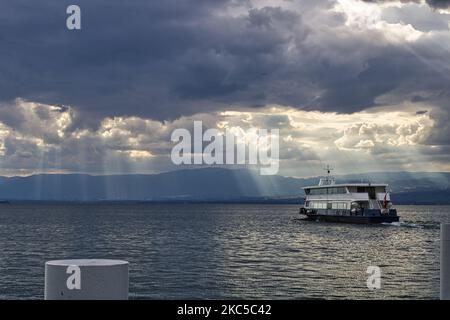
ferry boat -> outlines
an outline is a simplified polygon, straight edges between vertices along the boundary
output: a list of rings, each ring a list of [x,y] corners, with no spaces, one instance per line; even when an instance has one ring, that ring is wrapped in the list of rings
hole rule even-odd
[[[327,165],[327,177],[320,179],[318,186],[309,186],[303,188],[306,196],[304,205],[300,209],[300,214],[305,215],[307,220],[352,223],[366,224],[399,222],[399,217],[397,211],[392,205],[390,198],[389,188],[388,184],[354,183],[336,184],[334,177],[331,176],[331,168]]]

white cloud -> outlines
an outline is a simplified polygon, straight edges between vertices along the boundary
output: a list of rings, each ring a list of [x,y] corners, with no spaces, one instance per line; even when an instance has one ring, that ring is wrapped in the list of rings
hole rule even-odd
[[[389,22],[383,19],[383,11],[394,6],[400,11],[404,4],[395,2],[389,2],[382,4],[364,2],[360,0],[338,0],[334,9],[337,12],[345,14],[346,18],[346,27],[355,28],[360,32],[375,31],[381,32],[387,41],[392,42],[413,42],[418,40],[424,33],[414,28],[413,25],[400,21],[396,23]],[[428,8],[427,5],[414,4],[416,5]]]
[[[425,161],[435,158],[435,167],[442,167],[446,160],[437,158],[439,151],[436,147],[427,145],[429,135],[435,128],[435,122],[430,116],[430,112],[416,112],[423,109],[423,104],[397,107],[404,111],[395,110],[392,105],[350,114],[339,114],[330,112],[306,111],[276,105],[258,109],[229,108],[223,112],[198,114],[169,121],[162,122],[136,117],[104,118],[96,129],[70,127],[76,116],[76,110],[17,100],[14,108],[21,117],[17,116],[14,128],[0,121],[0,159],[4,175],[44,172],[78,172],[101,173],[156,172],[174,169],[169,157],[172,146],[170,133],[177,128],[192,130],[193,120],[202,120],[205,128],[216,128],[222,131],[229,129],[248,141],[254,140],[252,128],[280,129],[280,173],[288,175],[307,175],[311,168],[321,168],[323,163],[332,162],[342,172],[352,172],[356,163],[364,162],[366,167],[375,170],[400,170],[405,167],[411,168],[411,158],[417,159],[413,167],[419,170]],[[431,150],[433,155],[426,155]]]

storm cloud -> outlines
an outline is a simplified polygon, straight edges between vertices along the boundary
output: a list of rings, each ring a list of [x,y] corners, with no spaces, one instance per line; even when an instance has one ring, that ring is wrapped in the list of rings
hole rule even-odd
[[[102,170],[102,162],[109,161],[125,166],[141,165],[140,170],[166,168],[169,132],[177,126],[189,126],[188,121],[197,118],[208,119],[212,128],[222,121],[221,113],[230,111],[254,114],[258,121],[253,125],[270,128],[284,122],[290,129],[289,110],[295,110],[303,115],[351,116],[352,121],[325,140],[341,152],[358,152],[394,158],[394,149],[402,147],[404,154],[422,152],[433,153],[440,169],[445,168],[449,141],[450,54],[449,1],[405,1],[319,0],[315,1],[253,0],[184,0],[146,1],[78,0],[82,15],[82,30],[70,31],[66,28],[66,9],[73,1],[17,0],[0,4],[0,118],[4,169],[33,171],[38,157],[42,167],[53,170],[96,172]],[[298,167],[297,161],[318,161],[332,154],[317,154],[310,137],[302,142],[300,132],[283,132],[293,140],[285,139],[283,153],[287,167]],[[382,114],[407,113],[413,122],[374,125],[356,119],[367,112],[384,121],[390,121]],[[280,113],[278,117],[263,110],[275,105]],[[403,165],[402,161],[395,159],[392,164]],[[417,116],[427,120],[418,124]]]
[[[273,103],[307,109],[343,112],[354,112],[376,105],[376,97],[406,87],[408,91],[431,90],[449,91],[449,79],[422,62],[416,51],[432,56],[442,56],[443,52],[426,39],[409,44],[410,48],[386,40],[380,30],[357,30],[346,27],[346,13],[332,10],[333,1],[299,1],[291,3],[284,1],[268,1],[266,6],[258,6],[258,2],[225,0],[217,1],[194,0],[172,1],[77,1],[82,10],[82,31],[68,31],[65,26],[67,1],[42,0],[31,3],[25,0],[0,4],[0,38],[2,42],[0,53],[0,99],[6,101],[21,98],[42,103],[72,105],[87,115],[86,120],[114,115],[138,115],[163,120],[210,110],[217,110],[231,105],[257,107]]]
[[[231,1],[184,0],[180,1],[131,1],[126,3],[119,1],[77,1],[82,10],[82,31],[68,31],[65,26],[67,1],[40,1],[31,5],[28,1],[21,0],[0,5],[0,38],[3,44],[0,53],[1,68],[0,83],[1,88],[0,99],[11,100],[19,97],[33,101],[72,105],[87,113],[101,116],[117,114],[144,115],[159,119],[174,117],[237,102],[257,105],[267,101],[263,90],[257,88],[260,82],[266,83],[278,69],[286,66],[283,62],[286,49],[291,43],[300,42],[307,36],[308,28],[302,24],[300,14],[275,7],[256,9],[248,7],[245,2],[238,5]],[[228,15],[227,10],[243,7],[246,12]]]

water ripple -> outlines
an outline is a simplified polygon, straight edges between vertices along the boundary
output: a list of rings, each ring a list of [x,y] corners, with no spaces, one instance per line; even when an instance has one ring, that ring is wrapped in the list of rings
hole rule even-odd
[[[0,299],[43,299],[44,265],[46,260],[69,258],[107,258],[130,260],[130,297],[134,299],[194,298],[215,299],[247,298],[252,299],[410,299],[436,299],[439,295],[439,226],[441,222],[450,222],[450,207],[401,206],[398,211],[402,218],[400,223],[377,226],[355,225],[310,222],[299,219],[297,205],[215,205],[97,204],[13,204],[2,207],[0,218]],[[369,291],[366,286],[366,270],[371,264],[382,268],[382,289]]]

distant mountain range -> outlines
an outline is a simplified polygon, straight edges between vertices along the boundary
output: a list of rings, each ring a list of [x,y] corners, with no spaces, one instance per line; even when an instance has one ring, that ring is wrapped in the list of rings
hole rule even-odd
[[[59,201],[177,201],[268,202],[297,203],[301,201],[304,195],[301,188],[308,185],[316,185],[319,178],[295,178],[279,176],[261,176],[258,171],[242,169],[202,168],[204,169],[180,170],[158,174],[145,175],[141,174],[96,176],[81,174],[46,174],[23,177],[0,177],[0,199],[12,201],[30,200]],[[394,202],[398,204],[450,204],[450,173],[406,172],[385,172],[360,175],[350,175],[336,176],[337,182],[356,182],[365,181],[389,183],[392,189],[392,197]]]

